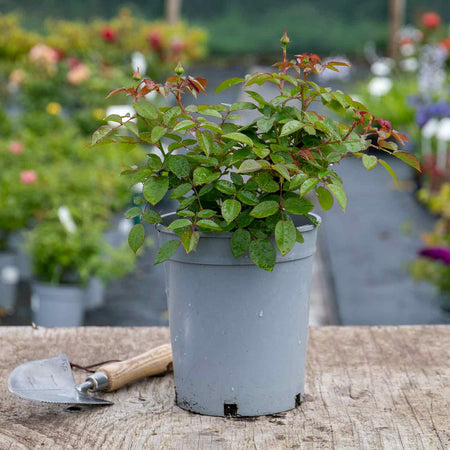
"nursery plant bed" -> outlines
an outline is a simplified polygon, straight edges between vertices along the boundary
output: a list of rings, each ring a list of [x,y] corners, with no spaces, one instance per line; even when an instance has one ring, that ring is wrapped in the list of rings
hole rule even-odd
[[[1,348],[0,385],[0,448],[144,448],[197,449],[228,448],[232,449],[253,448],[263,449],[302,448],[446,448],[450,441],[448,399],[450,395],[450,326],[409,326],[401,327],[311,327],[308,352],[305,402],[291,412],[252,419],[207,417],[189,413],[174,406],[173,375],[143,380],[104,397],[116,402],[113,406],[96,409],[70,410],[63,406],[27,402],[7,393],[6,379],[10,371],[22,362],[66,352],[73,363],[87,365],[107,359],[123,359],[169,341],[169,330],[164,327],[138,328],[107,328],[97,327],[52,329],[24,327],[5,327],[0,329]],[[84,373],[76,369],[77,382],[84,378]]]

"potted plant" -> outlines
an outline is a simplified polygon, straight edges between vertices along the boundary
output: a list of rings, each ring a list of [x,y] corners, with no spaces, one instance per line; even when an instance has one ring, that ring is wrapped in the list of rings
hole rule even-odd
[[[322,63],[317,55],[301,54],[288,61],[285,48],[289,40],[285,32],[282,39],[283,58],[274,73],[257,73],[224,81],[216,92],[241,82],[253,101],[244,103],[185,106],[181,98],[184,91],[196,95],[205,91],[206,80],[183,75],[184,69],[179,65],[163,85],[149,79],[140,80],[136,87],[115,89],[110,96],[123,92],[134,99],[135,116],[107,118],[117,124],[101,126],[94,134],[91,142],[148,143],[161,149],[162,157],[149,153],[147,163],[140,167],[131,167],[122,172],[142,181],[146,204],[142,214],[138,208],[127,212],[157,226],[161,245],[154,264],[165,262],[166,282],[173,353],[177,404],[188,410],[209,415],[252,416],[289,410],[299,404],[303,396],[311,267],[320,217],[311,212],[314,205],[305,195],[315,193],[322,208],[329,210],[335,199],[344,210],[347,202],[342,180],[331,166],[348,157],[360,158],[365,168],[371,171],[379,162],[395,177],[387,162],[367,153],[369,145],[384,150],[418,168],[417,159],[387,139],[393,138],[403,143],[407,139],[392,128],[389,122],[372,116],[363,105],[342,92],[319,86],[309,77],[327,69],[336,70],[340,62]],[[156,108],[139,100],[153,90],[164,96],[173,93],[177,101],[177,106]],[[176,212],[160,216],[153,207],[168,193],[180,203]],[[130,231],[129,244],[135,251],[144,243],[145,227],[137,223]],[[270,100],[251,90],[251,86],[272,83],[279,87],[279,95]],[[240,126],[238,113],[248,109],[259,114],[249,125]],[[344,116],[340,122],[313,109],[317,104]],[[125,126],[134,136],[125,137],[115,132]],[[376,144],[370,144],[368,138],[374,136]],[[130,122],[137,117],[138,124]]]
[[[32,304],[33,320],[37,325],[46,326],[82,326],[86,299],[86,288],[92,276],[101,276],[107,273],[109,277],[121,275],[132,268],[132,264],[117,264],[124,259],[119,260],[116,256],[119,252],[113,252],[110,258],[105,256],[109,247],[103,236],[101,225],[87,224],[75,225],[68,209],[63,207],[59,212],[60,221],[56,220],[47,220],[40,223],[29,232],[27,238],[27,248],[31,256],[33,265]]]

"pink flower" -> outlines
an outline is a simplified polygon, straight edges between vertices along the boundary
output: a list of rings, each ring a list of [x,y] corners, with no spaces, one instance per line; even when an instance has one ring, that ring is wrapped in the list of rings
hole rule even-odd
[[[170,45],[171,49],[175,55],[179,55],[184,49],[185,48],[185,44],[183,40],[180,38],[176,37],[171,41]]]
[[[9,146],[9,152],[15,154],[20,154],[24,151],[24,147],[22,143],[18,141],[12,141]]]
[[[37,180],[37,175],[35,171],[33,170],[25,170],[20,173],[20,179],[23,184],[28,185],[34,184]]]
[[[71,68],[67,75],[67,78],[70,84],[77,85],[85,81],[89,78],[90,74],[90,71],[88,66],[82,63],[79,63]]]

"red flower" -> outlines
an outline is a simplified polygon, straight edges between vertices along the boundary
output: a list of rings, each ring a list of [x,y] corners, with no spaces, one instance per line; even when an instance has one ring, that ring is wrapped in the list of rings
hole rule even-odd
[[[421,19],[422,25],[427,28],[432,29],[434,29],[440,26],[441,22],[441,18],[438,14],[433,12],[423,14]]]
[[[116,41],[117,37],[117,35],[113,28],[108,26],[105,26],[101,31],[101,35],[103,39],[107,42],[112,42]]]
[[[155,29],[150,32],[147,37],[147,40],[150,45],[154,51],[159,52],[161,51],[162,47],[162,34],[160,30]]]

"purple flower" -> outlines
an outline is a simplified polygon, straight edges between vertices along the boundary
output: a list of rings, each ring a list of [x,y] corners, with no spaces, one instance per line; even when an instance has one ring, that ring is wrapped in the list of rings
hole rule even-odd
[[[450,248],[435,247],[433,248],[427,248],[420,250],[419,255],[422,256],[435,260],[437,260],[441,261],[446,265],[450,265]]]

